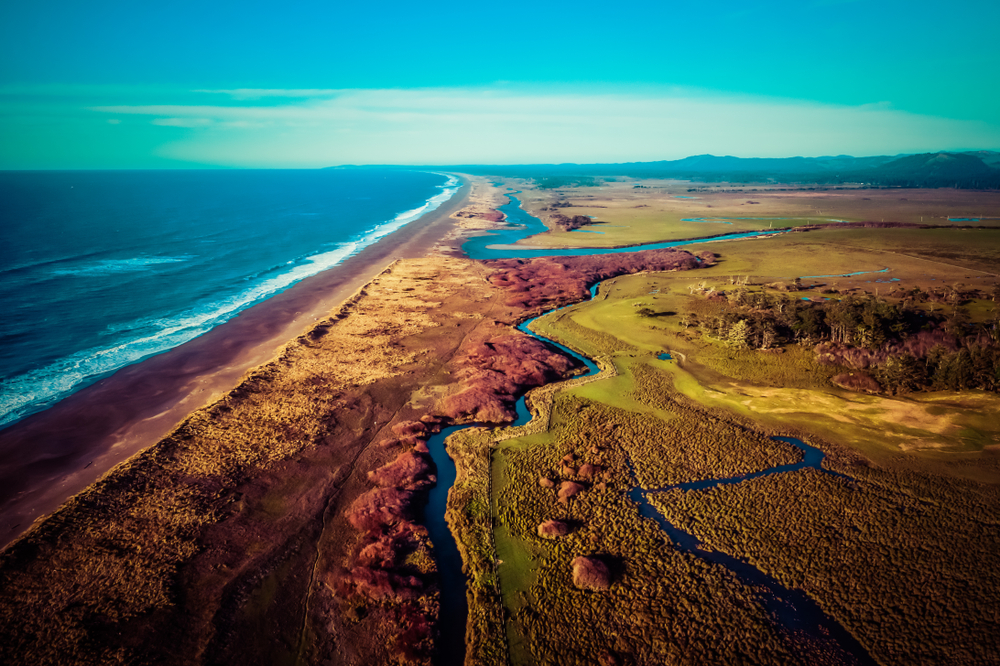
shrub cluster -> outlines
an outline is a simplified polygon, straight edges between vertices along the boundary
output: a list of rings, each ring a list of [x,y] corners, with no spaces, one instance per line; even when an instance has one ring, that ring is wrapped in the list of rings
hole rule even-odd
[[[508,326],[494,322],[491,327],[480,326],[493,332],[481,340],[467,342],[451,364],[459,390],[446,398],[441,408],[445,416],[453,420],[495,423],[514,421],[516,417],[514,406],[518,396],[527,390],[562,377],[579,364],[572,358],[556,352],[535,338],[523,334]]]
[[[525,310],[528,314],[536,314],[587,298],[589,285],[619,275],[649,271],[687,270],[711,265],[715,259],[714,253],[704,252],[696,256],[686,251],[670,249],[629,253],[566,257],[545,257],[530,259],[505,259],[482,262],[494,271],[489,278],[490,282],[508,293],[507,305]]]
[[[352,601],[389,602],[397,615],[396,634],[392,642],[393,654],[407,661],[426,662],[432,653],[437,606],[431,599],[437,597],[428,582],[435,571],[428,551],[429,537],[426,529],[415,521],[425,492],[434,482],[431,461],[427,454],[415,447],[403,451],[391,462],[370,472],[368,477],[376,486],[359,496],[344,513],[348,521],[359,533],[358,540],[348,554],[344,568],[334,574],[338,595]],[[425,423],[409,420],[393,427],[395,433],[423,445],[428,432]]]
[[[837,301],[805,301],[766,291],[754,291],[738,288],[728,293],[713,292],[712,298],[722,304],[716,314],[699,322],[699,328],[705,336],[719,340],[736,349],[767,349],[792,342],[815,345],[816,362],[866,371],[859,376],[859,387],[867,391],[883,391],[893,394],[922,390],[960,390],[974,388],[997,391],[1000,385],[1000,311],[984,322],[973,323],[961,305],[962,295],[959,291],[929,293],[916,290],[904,292],[897,302],[870,295],[849,295]],[[952,311],[946,315],[926,311],[928,303],[948,299],[951,293]],[[851,387],[852,383],[842,378],[841,385]]]

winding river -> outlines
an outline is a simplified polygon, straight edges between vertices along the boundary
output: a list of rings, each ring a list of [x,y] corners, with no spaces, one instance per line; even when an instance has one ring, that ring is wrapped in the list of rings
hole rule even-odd
[[[767,229],[756,231],[716,235],[700,238],[613,248],[547,248],[533,249],[515,245],[519,241],[529,236],[549,231],[542,222],[522,209],[518,200],[513,196],[516,192],[506,194],[512,201],[496,209],[505,214],[506,226],[481,236],[472,237],[463,244],[462,249],[469,258],[483,260],[513,258],[531,258],[549,256],[588,256],[592,255],[629,253],[644,250],[672,248],[709,242],[755,238],[788,233],[790,229]]]
[[[740,558],[718,551],[705,549],[696,537],[670,523],[648,500],[650,494],[669,490],[704,491],[719,485],[738,483],[775,474],[789,473],[808,468],[817,470],[853,483],[851,478],[822,467],[823,452],[796,438],[774,437],[798,448],[804,454],[801,461],[735,477],[704,480],[655,489],[643,489],[636,483],[627,495],[637,505],[641,515],[655,521],[675,548],[729,569],[741,582],[758,591],[759,600],[778,624],[792,632],[823,641],[831,638],[863,664],[875,663],[854,637],[829,616],[802,591],[785,587],[774,578]],[[430,491],[423,522],[430,534],[440,574],[441,594],[440,637],[436,663],[442,666],[463,663],[465,654],[465,633],[467,616],[466,581],[459,552],[445,518],[448,493],[456,478],[456,466],[446,451],[445,442],[448,436],[464,428],[482,426],[478,423],[447,427],[427,440],[430,454],[437,468],[437,485]],[[734,234],[709,238],[611,249],[529,250],[512,247],[517,240],[547,230],[541,221],[524,211],[516,198],[508,194],[511,201],[498,209],[506,215],[509,227],[494,234],[475,237],[463,244],[463,250],[472,259],[523,258],[546,256],[575,256],[630,252],[723,240],[733,240],[788,232],[783,230]],[[536,317],[519,324],[518,329],[576,359],[587,367],[582,376],[594,375],[600,371],[595,361],[529,329]],[[526,425],[532,418],[522,396],[517,402],[517,419],[512,425]],[[590,296],[594,299],[600,287],[599,282],[590,288]],[[660,354],[658,359],[669,359],[669,354]]]

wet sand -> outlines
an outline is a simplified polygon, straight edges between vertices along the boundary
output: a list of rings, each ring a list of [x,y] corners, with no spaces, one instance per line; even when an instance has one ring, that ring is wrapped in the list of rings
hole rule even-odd
[[[47,410],[24,419],[0,433],[0,549],[27,530],[36,519],[46,516],[130,456],[162,439],[191,412],[222,397],[250,369],[272,359],[284,344],[300,335],[318,319],[342,303],[396,259],[424,257],[455,225],[450,215],[463,207],[469,199],[470,187],[467,178],[459,192],[438,209],[381,240],[335,267],[306,279],[197,338],[174,349],[122,369],[111,376],[71,396]]]

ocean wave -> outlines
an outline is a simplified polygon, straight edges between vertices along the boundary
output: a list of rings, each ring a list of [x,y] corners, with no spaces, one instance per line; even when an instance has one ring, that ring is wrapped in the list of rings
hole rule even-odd
[[[435,210],[452,197],[458,190],[459,180],[449,175],[447,182],[440,186],[442,192],[426,200],[424,204],[417,208],[400,213],[394,218],[374,227],[363,234],[357,241],[359,251],[408,224],[418,219],[424,215]]]
[[[418,207],[404,212],[360,234],[356,239],[337,245],[333,249],[288,262],[277,275],[269,271],[258,273],[256,279],[271,273],[237,294],[208,302],[172,317],[141,319],[109,329],[108,334],[118,339],[114,344],[80,351],[34,371],[0,380],[0,428],[52,405],[81,388],[121,368],[183,344],[227,321],[245,309],[274,295],[304,279],[333,267],[384,237],[436,209],[458,191],[458,179],[449,177],[440,192]],[[65,269],[65,274],[103,274],[141,270],[153,265],[188,261],[196,255],[183,255],[174,257],[141,257],[125,260],[104,260],[73,269]]]
[[[50,274],[60,276],[97,276],[142,271],[157,265],[186,262],[196,257],[196,255],[181,255],[177,256],[145,256],[126,259],[100,260],[77,266],[53,269]]]
[[[303,279],[334,266],[358,251],[356,243],[347,243],[334,250],[309,257],[288,271],[265,280],[231,297],[217,300],[174,317],[139,320],[118,328],[114,333],[132,333],[113,345],[80,351],[40,369],[0,381],[0,427],[57,402],[86,384],[126,366],[185,343],[230,319],[241,311]]]

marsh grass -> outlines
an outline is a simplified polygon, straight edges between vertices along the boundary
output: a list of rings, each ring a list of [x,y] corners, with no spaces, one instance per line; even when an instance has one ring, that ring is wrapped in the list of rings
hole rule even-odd
[[[867,646],[878,661],[896,664],[990,664],[1000,652],[995,610],[1000,604],[1000,583],[998,579],[1000,528],[994,519],[1000,500],[996,484],[958,483],[925,472],[874,467],[855,471],[858,486],[812,471],[767,477],[742,484],[716,487],[710,491],[651,496],[651,501],[674,523],[695,534],[709,546],[744,557],[788,586],[805,590]]]
[[[702,339],[679,323],[685,313],[708,317],[718,305],[691,297],[686,289],[693,276],[654,275],[620,277],[603,285],[598,299],[536,324],[547,334],[593,353],[612,353],[619,372],[616,379],[557,394],[550,442],[510,453],[507,469],[528,469],[503,488],[500,503],[510,534],[525,537],[536,520],[578,518],[589,525],[564,542],[548,543],[530,606],[517,616],[539,662],[572,663],[556,654],[566,636],[580,631],[591,654],[616,650],[614,640],[547,611],[546,602],[576,594],[559,559],[609,547],[603,536],[628,510],[606,502],[624,482],[623,454],[635,461],[635,474],[646,488],[765,466],[786,456],[765,435],[791,430],[827,452],[825,466],[858,480],[854,484],[809,470],[699,491],[652,494],[651,501],[674,523],[718,549],[748,560],[786,585],[806,591],[828,613],[858,638],[880,664],[989,664],[998,650],[995,635],[1000,527],[992,517],[1000,508],[998,443],[1000,403],[994,395],[977,391],[928,393],[901,398],[852,394],[832,388],[827,379],[839,369],[817,366],[811,349],[789,346],[780,355],[743,351]],[[855,270],[877,266],[878,252],[858,251],[850,245],[865,239],[860,230],[845,230],[835,244],[803,242],[807,236],[789,237],[727,253],[705,275],[748,272],[759,281],[785,275],[845,272],[853,255]],[[561,456],[571,450],[585,457],[591,441],[603,441],[602,462],[612,473],[607,492],[586,492],[567,506],[557,504],[534,482],[541,473],[557,478]],[[933,267],[915,253],[887,260],[894,275],[919,287],[954,278],[953,267]],[[678,314],[665,318],[640,317],[635,304]],[[840,286],[874,289],[865,279],[839,280]],[[633,638],[645,649],[663,639],[647,635]],[[672,361],[653,360],[659,349],[675,352]],[[733,617],[720,614],[718,622],[732,628]],[[877,230],[873,235],[891,241],[889,230]],[[683,664],[690,652],[670,655]],[[641,627],[641,613],[630,619]]]
[[[866,189],[814,190],[768,186],[712,184],[702,191],[688,192],[699,184],[650,180],[620,179],[620,182],[606,182],[597,187],[569,187],[555,191],[538,189],[528,182],[520,181],[517,188],[527,210],[544,221],[552,213],[593,216],[600,223],[590,228],[604,233],[552,232],[530,238],[528,244],[547,247],[607,247],[658,242],[753,230],[836,223],[831,220],[911,223],[960,227],[968,224],[991,227],[985,232],[995,238],[1000,223],[1000,197],[996,193],[940,189],[930,190]],[[972,223],[950,221],[949,218],[977,218],[981,216],[994,218]],[[946,247],[955,241],[954,232],[943,230]],[[683,221],[692,219],[723,220],[730,223]],[[929,242],[925,256],[934,258],[934,248]],[[551,208],[554,203],[569,203],[570,207]],[[918,238],[931,238],[934,234],[916,234]],[[959,241],[966,251],[973,245]],[[979,230],[969,229],[966,233],[974,235]],[[641,182],[645,188],[632,187]]]
[[[562,393],[557,395],[549,437],[536,436],[528,446],[516,439],[502,445],[503,466],[497,470],[505,482],[495,484],[498,511],[497,548],[503,553],[521,547],[523,558],[532,558],[535,570],[529,580],[518,579],[520,565],[501,566],[501,581],[511,619],[526,652],[512,663],[638,663],[742,663],[765,664],[793,663],[809,651],[774,628],[752,591],[742,585],[726,570],[674,549],[652,521],[642,518],[625,493],[633,482],[626,458],[637,455],[636,472],[649,478],[700,478],[702,469],[754,469],[760,464],[735,446],[713,454],[706,438],[691,441],[687,430],[668,427],[658,419]],[[575,455],[574,464],[597,463],[605,470],[600,479],[567,503],[558,503],[554,490],[538,486],[539,475],[567,478],[558,473],[567,454]],[[613,581],[608,591],[580,590],[573,583],[573,560],[578,556],[596,557],[610,566]],[[553,540],[537,536],[537,525],[552,518],[572,525],[570,534]],[[691,412],[679,407],[669,425],[690,420]],[[668,408],[669,398],[662,399],[657,409]],[[679,453],[690,457],[680,460],[669,457]],[[778,461],[787,453],[775,448]]]

